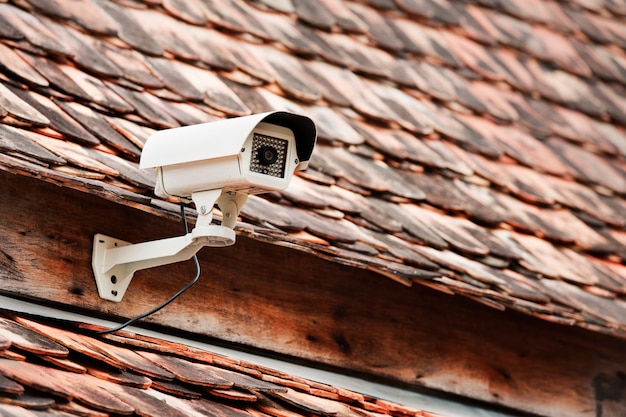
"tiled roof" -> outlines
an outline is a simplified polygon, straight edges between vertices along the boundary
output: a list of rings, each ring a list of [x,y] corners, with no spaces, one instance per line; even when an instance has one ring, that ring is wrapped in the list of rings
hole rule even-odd
[[[347,265],[374,270],[407,285],[417,283],[471,298],[498,309],[514,309],[543,319],[625,337],[626,322],[626,3],[620,0],[534,1],[473,0],[449,2],[430,0],[308,1],[298,0],[214,1],[208,0],[30,1],[0,3],[0,162],[2,169],[34,176],[150,210],[177,210],[152,197],[153,177],[136,166],[141,148],[149,134],[159,129],[272,110],[289,110],[311,116],[318,126],[319,139],[308,171],[295,178],[287,191],[251,198],[243,209],[239,232],[260,239],[297,248]]]
[[[357,417],[412,416],[436,417],[433,413],[412,409],[367,395],[290,375],[286,373],[185,345],[127,332],[98,336],[93,332],[102,328],[93,325],[32,318],[6,311],[0,311],[0,415],[16,417],[73,416],[105,417],[109,415],[167,416],[278,417],[295,417],[304,415]]]

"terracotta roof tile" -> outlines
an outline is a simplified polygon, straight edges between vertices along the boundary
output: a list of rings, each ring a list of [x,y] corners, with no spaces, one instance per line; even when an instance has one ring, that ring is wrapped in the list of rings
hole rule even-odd
[[[123,74],[123,70],[108,59],[102,52],[101,41],[72,28],[58,23],[50,19],[44,18],[40,18],[45,26],[71,51],[70,59],[79,66],[94,74],[115,78],[120,78]]]
[[[569,72],[584,78],[591,76],[591,71],[584,60],[578,54],[574,46],[567,36],[544,27],[533,27],[533,34],[537,41],[528,45],[527,50],[530,54],[544,61],[551,62]]]
[[[588,44],[577,40],[573,40],[572,44],[582,59],[584,59],[587,64],[594,75],[602,79],[624,82],[622,71],[620,71],[619,56],[615,51],[609,51],[606,47],[598,45]]]
[[[11,8],[7,7],[0,9],[0,34],[3,39],[12,40],[16,41],[24,39],[24,35],[19,29],[16,23],[11,23],[15,20],[11,16]]]
[[[162,80],[155,73],[150,67],[144,56],[132,50],[122,49],[106,43],[101,43],[98,47],[101,52],[108,58],[110,62],[120,68],[125,68],[121,76],[127,80],[138,85],[146,88],[155,89],[161,88],[165,85]]]
[[[17,32],[21,33],[25,40],[31,43],[33,47],[46,53],[53,53],[66,56],[70,56],[74,53],[70,48],[64,45],[64,40],[59,38],[50,30],[43,25],[41,21],[34,15],[22,9],[6,3],[0,4],[0,15],[8,22],[10,27],[14,28]]]
[[[393,63],[393,57],[385,51],[381,50],[360,42],[352,36],[341,34],[327,34],[323,33],[322,36],[327,43],[331,47],[337,48],[338,53],[342,54],[345,58],[348,68],[356,72],[371,76],[377,76],[389,78],[390,74],[390,68]]]
[[[78,167],[102,173],[106,175],[116,176],[120,173],[112,168],[95,160],[90,154],[90,150],[82,147],[74,143],[67,142],[44,135],[40,135],[29,134],[33,140],[41,146],[45,148],[67,161]]]
[[[551,138],[547,143],[550,147],[560,154],[563,159],[583,181],[595,183],[622,194],[626,191],[626,180],[614,166],[611,159],[605,159],[596,154],[557,138]]]
[[[558,69],[550,69],[544,64],[539,63],[535,61],[528,61],[530,71],[538,80],[538,91],[550,99],[567,106],[591,115],[595,117],[602,117],[607,111],[606,105],[597,98],[593,91],[592,86],[584,80],[566,72]]]
[[[427,141],[426,144],[432,149],[444,160],[445,168],[451,172],[470,177],[474,174],[474,172],[468,163],[466,159],[461,156],[459,152],[461,152],[458,147],[450,142],[438,141]]]
[[[27,352],[47,356],[64,357],[70,353],[65,347],[53,341],[41,336],[40,334],[26,328],[17,323],[7,319],[0,318],[0,331],[6,339],[11,341],[11,344]]]
[[[71,138],[77,142],[92,146],[101,143],[98,139],[81,126],[76,120],[63,111],[56,103],[44,96],[39,94],[34,94],[29,91],[18,88],[11,88],[12,92],[18,96],[22,100],[36,109],[45,117],[49,120],[48,127],[58,132],[62,135]]]
[[[595,88],[594,91],[603,102],[608,113],[613,119],[622,124],[626,121],[626,117],[624,115],[624,110],[626,110],[626,104],[622,96],[624,92],[623,86],[618,85],[609,85],[600,82],[595,84]]]
[[[394,30],[392,24],[392,20],[388,19],[376,9],[357,3],[348,3],[347,6],[354,16],[360,20],[357,31],[366,33],[376,44],[385,49],[398,51],[404,48],[404,43],[399,39]]]
[[[5,114],[4,118],[8,116],[13,119],[14,123],[27,124],[38,127],[47,126],[51,121],[29,104],[25,102],[16,95],[14,91],[0,82],[0,107]]]
[[[442,31],[419,23],[417,21],[406,18],[398,18],[393,20],[394,28],[399,38],[403,41],[405,50],[414,54],[424,56],[432,60],[439,61],[455,67],[460,65],[460,59],[454,52],[450,46],[448,40],[442,36]]]
[[[68,102],[57,100],[54,102],[75,120],[84,128],[90,132],[94,137],[111,146],[118,151],[130,157],[138,158],[141,151],[136,145],[129,141],[116,130],[98,113],[94,111],[89,107],[83,105],[76,102]]]
[[[119,39],[133,48],[150,55],[158,56],[163,54],[164,50],[162,46],[142,28],[138,21],[137,22],[132,14],[126,12],[125,8],[112,2],[98,1],[98,5],[118,24],[119,32],[118,31]]]
[[[450,3],[441,2],[434,0],[401,0],[396,2],[399,8],[410,14],[416,15],[422,18],[430,20],[434,23],[441,24],[453,24],[458,22],[458,15],[455,6]]]
[[[22,154],[23,155],[34,158],[48,164],[62,165],[67,161],[60,157],[40,146],[34,141],[30,140],[28,136],[24,135],[20,130],[8,125],[0,125],[0,130],[2,133],[0,136],[0,148],[5,152],[16,155]]]
[[[250,110],[225,84],[218,76],[209,71],[183,63],[176,63],[175,67],[187,80],[195,82],[195,86],[200,90],[203,96],[202,101],[209,106],[219,111],[235,116],[241,116],[250,114]]]
[[[203,96],[201,91],[190,83],[186,77],[177,70],[172,62],[166,59],[157,57],[146,57],[147,61],[151,68],[159,78],[163,80],[165,87],[179,95],[187,99],[197,101],[201,100]]]
[[[277,84],[286,95],[305,102],[317,102],[321,97],[321,91],[314,78],[308,77],[300,61],[283,52],[277,50],[273,48],[261,48],[256,48],[256,52],[258,56],[262,56],[264,60],[272,70],[272,74]]]
[[[58,66],[65,74],[69,78],[77,85],[84,94],[81,98],[89,101],[97,105],[114,112],[125,113],[130,113],[134,111],[134,108],[122,98],[107,87],[105,83],[99,79],[87,73],[81,71],[72,66],[62,64]]]
[[[142,119],[148,120],[153,125],[159,128],[171,128],[179,126],[177,122],[163,109],[160,100],[151,95],[112,83],[106,83],[107,87],[127,103],[131,105],[134,109],[133,114],[138,116]]]
[[[0,57],[2,61],[0,64],[3,70],[12,74],[18,79],[23,79],[27,83],[42,87],[46,87],[49,85],[48,80],[41,75],[36,69],[29,65],[27,61],[23,59],[19,51],[11,49],[3,44],[0,44]]]
[[[450,47],[462,61],[464,65],[471,69],[484,78],[495,81],[502,80],[504,72],[498,63],[492,57],[488,50],[478,43],[452,32],[443,32],[442,35],[447,40]]]
[[[406,285],[419,282],[445,292],[461,294],[498,309],[509,308],[555,322],[585,327],[624,337],[626,325],[623,313],[626,248],[626,100],[626,32],[622,22],[626,9],[619,1],[487,1],[449,3],[429,0],[348,2],[329,0],[314,4],[304,1],[118,1],[86,0],[79,2],[40,1],[0,3],[0,161],[4,170],[68,181],[80,189],[146,208],[170,206],[152,196],[153,173],[140,171],[136,163],[145,139],[155,130],[271,110],[288,110],[310,115],[318,125],[319,139],[308,171],[299,175],[285,192],[250,198],[242,213],[241,230],[254,230],[253,236],[290,245],[346,265],[375,270]],[[144,387],[112,390],[119,400],[141,392],[133,406],[148,410],[169,395],[204,396],[195,406],[227,416],[237,412],[210,401],[256,401],[249,412],[287,415],[302,412],[273,397],[224,387],[209,394],[185,381],[163,382],[146,391],[145,380],[130,382],[127,374],[86,369],[92,373]],[[61,405],[67,412],[104,413],[103,397],[96,391],[80,393],[101,410],[86,411],[87,403],[76,400]],[[121,369],[129,365],[74,340],[75,348]],[[390,412],[382,404],[351,402],[361,413]],[[67,385],[47,388],[67,397],[78,388]],[[70,355],[67,362],[48,362],[47,367],[82,365]],[[1,356],[19,358],[21,354],[5,347]],[[189,407],[179,398],[177,407]]]

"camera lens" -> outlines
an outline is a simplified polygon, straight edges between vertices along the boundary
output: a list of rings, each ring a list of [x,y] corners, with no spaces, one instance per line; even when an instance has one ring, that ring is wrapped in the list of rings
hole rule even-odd
[[[265,165],[270,165],[276,162],[278,158],[278,153],[277,149],[271,146],[266,146],[259,147],[258,152],[258,159],[260,164]]]
[[[284,139],[261,134],[255,132],[253,136],[250,164],[250,171],[265,175],[273,176],[279,178],[284,178],[287,160],[288,150],[288,141]]]

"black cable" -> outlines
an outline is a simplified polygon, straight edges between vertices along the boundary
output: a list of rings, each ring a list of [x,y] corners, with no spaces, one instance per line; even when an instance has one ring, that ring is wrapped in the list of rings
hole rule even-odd
[[[126,322],[116,327],[109,329],[96,332],[98,334],[108,334],[122,329],[136,322],[137,321],[155,313],[167,306],[175,300],[195,284],[198,280],[201,274],[201,270],[197,256],[194,253],[193,258],[196,269],[196,275],[189,283],[166,301],[150,310],[132,318]],[[183,222],[185,234],[189,233],[186,216],[183,204],[181,202],[181,214]]]

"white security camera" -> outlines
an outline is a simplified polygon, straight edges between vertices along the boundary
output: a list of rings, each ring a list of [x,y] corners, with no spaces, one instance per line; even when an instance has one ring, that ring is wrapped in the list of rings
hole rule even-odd
[[[227,192],[254,194],[287,188],[294,171],[306,169],[316,141],[315,124],[307,117],[285,112],[270,112],[261,114],[218,121],[160,131],[149,137],[143,148],[140,164],[140,168],[157,168],[156,194],[163,197],[176,197],[187,199],[197,192],[218,189]]]
[[[316,141],[316,127],[310,118],[296,114],[280,111],[271,112],[159,131],[149,137],[142,150],[140,168],[156,168],[155,194],[166,198],[173,197],[194,202],[198,215],[194,230],[183,236],[137,244],[133,244],[99,234],[94,237],[92,265],[100,297],[114,301],[121,300],[135,271],[189,259],[203,246],[231,246],[235,241],[234,227],[237,217],[249,194],[255,194],[286,189],[295,170],[306,170]],[[213,206],[217,203],[223,215],[221,225],[211,225]]]

